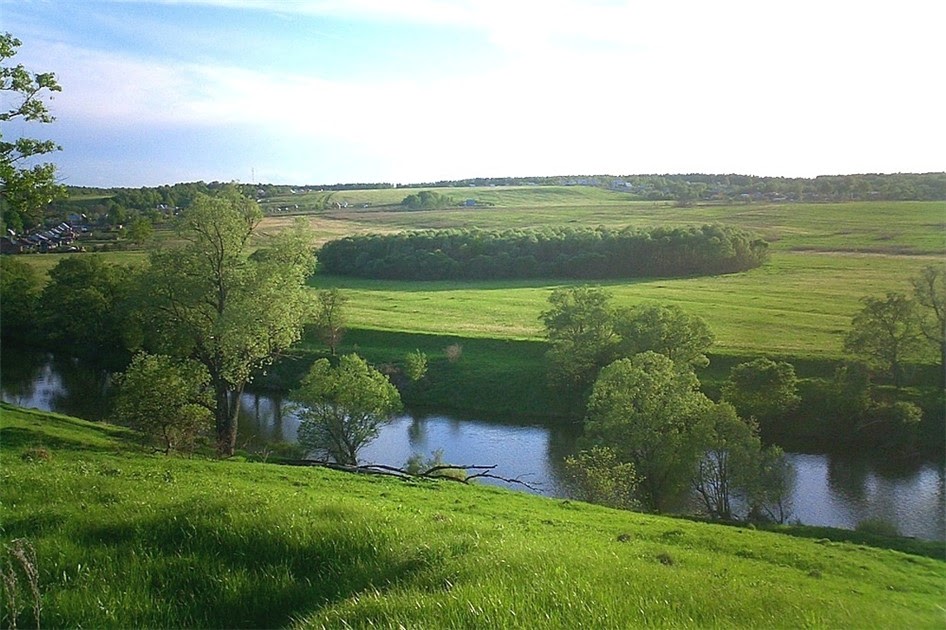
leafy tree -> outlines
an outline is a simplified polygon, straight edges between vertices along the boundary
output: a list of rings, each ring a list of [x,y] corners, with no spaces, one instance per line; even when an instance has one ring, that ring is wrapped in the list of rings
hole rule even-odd
[[[847,362],[836,369],[829,391],[829,402],[831,414],[838,419],[844,429],[844,433],[853,433],[857,423],[865,416],[872,405],[870,375],[869,367],[865,363],[859,362]]]
[[[205,366],[191,360],[175,360],[168,356],[137,353],[124,373],[117,377],[119,389],[114,413],[119,422],[139,430],[166,454],[173,450],[188,452],[193,450],[199,437],[209,431],[213,425],[213,396],[209,386],[210,379]]]
[[[333,368],[327,358],[316,361],[297,389],[290,393],[290,397],[297,405],[302,419],[298,432],[298,441],[308,449],[326,454],[339,464],[357,465],[358,451],[378,436],[379,430],[402,407],[399,394],[388,378],[370,366],[359,356],[351,354],[342,356],[337,367]]]
[[[713,405],[699,390],[699,383],[692,371],[676,365],[666,356],[648,351],[627,359],[619,359],[602,370],[594,385],[588,405],[585,426],[586,440],[591,444],[613,448],[621,462],[630,462],[641,477],[639,498],[646,509],[662,510],[668,507],[670,500],[688,486],[708,439],[705,417]]]
[[[549,297],[550,308],[539,315],[544,323],[549,346],[547,356],[550,367],[550,381],[558,388],[580,394],[593,384],[600,368],[611,360],[617,339],[614,327],[613,311],[610,304],[611,296],[604,289],[593,287],[568,287],[555,289]]]
[[[703,319],[687,313],[677,305],[642,304],[620,313],[614,326],[621,337],[620,356],[630,356],[646,351],[653,351],[668,357],[676,363],[704,367],[710,363],[705,353],[714,341],[714,336]]]
[[[762,448],[757,429],[753,421],[745,421],[739,418],[734,407],[727,403],[721,403],[713,406],[708,415],[710,426],[708,447],[699,463],[693,478],[693,487],[703,503],[707,513],[714,518],[730,520],[737,516],[734,512],[734,498],[746,496],[748,488],[758,475]]]
[[[37,164],[31,167],[25,165],[35,158],[60,149],[53,141],[22,137],[11,141],[0,134],[0,208],[4,224],[17,231],[40,224],[44,207],[55,199],[64,195],[64,188],[55,182],[55,166],[49,163]],[[0,39],[0,79],[3,107],[0,111],[0,122],[7,123],[12,121],[50,123],[54,121],[43,98],[49,93],[62,91],[53,73],[30,73],[21,63],[10,67],[5,63],[14,56],[22,42],[8,33],[1,33]]]
[[[140,246],[145,244],[153,235],[154,229],[151,221],[144,217],[140,216],[134,219],[127,227],[126,234],[131,241]]]
[[[344,335],[347,321],[345,306],[349,299],[336,288],[317,291],[314,319],[314,327],[319,338],[330,348],[331,353],[334,357]]]
[[[583,450],[573,456],[566,457],[564,461],[566,475],[576,499],[620,509],[633,509],[638,508],[637,493],[640,480],[632,463],[620,461],[614,449],[602,446],[594,446],[587,450]]]
[[[722,386],[722,398],[733,405],[740,415],[746,418],[753,417],[761,421],[780,417],[797,406],[801,399],[798,394],[798,380],[793,366],[786,362],[776,362],[766,358],[761,358],[732,367],[728,380]]]
[[[426,375],[428,368],[428,359],[427,355],[419,350],[416,350],[407,354],[405,361],[405,373],[409,380],[413,382],[419,381]]]
[[[40,281],[34,268],[20,257],[4,256],[0,260],[0,307],[2,311],[0,318],[0,335],[7,339],[20,338],[36,334],[36,319],[40,294],[41,294]]]
[[[920,306],[920,329],[922,333],[928,340],[936,345],[940,354],[940,373],[946,386],[946,265],[929,265],[923,269],[918,277],[913,278],[914,296],[915,302]]]
[[[865,297],[862,301],[864,307],[852,318],[852,328],[844,340],[844,347],[846,351],[863,358],[874,366],[884,370],[892,377],[897,388],[903,384],[905,362],[921,348],[921,333],[918,321],[915,303],[901,293],[888,292],[885,298]]]
[[[232,455],[235,448],[240,395],[256,370],[272,362],[281,352],[299,339],[311,308],[304,282],[315,266],[304,224],[298,223],[269,241],[251,257],[246,256],[249,241],[262,214],[255,202],[240,195],[233,187],[226,187],[213,196],[199,195],[182,215],[179,228],[183,246],[151,252],[147,269],[140,275],[135,302],[147,345],[169,356],[196,360],[206,368],[214,394],[214,414],[219,454]]]
[[[780,447],[772,445],[762,450],[757,474],[752,478],[747,490],[747,498],[750,520],[785,523],[791,514],[791,493],[795,483],[796,471]]]
[[[133,273],[130,268],[108,263],[101,255],[64,256],[49,272],[49,281],[43,290],[41,299],[43,306],[41,320],[47,339],[74,352],[82,354],[109,352],[115,352],[121,349],[125,330],[126,302],[133,279]]]

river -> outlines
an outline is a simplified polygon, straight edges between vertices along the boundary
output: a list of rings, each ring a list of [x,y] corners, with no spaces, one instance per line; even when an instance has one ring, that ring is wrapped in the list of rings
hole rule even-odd
[[[787,454],[796,474],[790,498],[791,520],[803,523],[852,529],[864,520],[880,520],[895,525],[902,535],[934,540],[946,540],[946,481],[943,462],[925,461],[890,461],[876,454],[862,452],[849,455],[792,452]],[[363,462],[402,466],[414,452],[428,457],[436,450],[442,450],[444,461],[460,465],[495,465],[496,475],[526,482],[532,489],[517,484],[509,487],[554,497],[566,496],[561,467],[562,458],[574,451],[577,431],[557,424],[499,422],[437,414],[407,414],[384,426],[378,438],[361,452]],[[0,389],[5,402],[97,420],[103,419],[107,411],[108,374],[88,368],[79,361],[48,355],[21,353],[4,348],[0,370]],[[299,420],[285,411],[279,399],[248,393],[243,397],[238,440],[240,446],[260,448],[279,442],[294,442]]]

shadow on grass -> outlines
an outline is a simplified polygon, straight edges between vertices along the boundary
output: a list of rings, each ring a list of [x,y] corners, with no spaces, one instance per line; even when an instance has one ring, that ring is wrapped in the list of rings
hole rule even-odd
[[[306,522],[293,529],[271,520],[253,521],[222,501],[214,504],[194,501],[165,511],[161,515],[115,524],[90,526],[79,536],[83,545],[114,547],[114,559],[129,573],[145,574],[152,595],[170,609],[175,622],[187,627],[281,627],[331,604],[363,592],[382,591],[432,565],[432,558],[419,553],[399,554],[383,535],[353,514],[326,506],[309,512]],[[138,626],[154,625],[154,618],[123,620]],[[121,559],[125,554],[139,566],[124,564]],[[151,558],[145,565],[137,558]]]

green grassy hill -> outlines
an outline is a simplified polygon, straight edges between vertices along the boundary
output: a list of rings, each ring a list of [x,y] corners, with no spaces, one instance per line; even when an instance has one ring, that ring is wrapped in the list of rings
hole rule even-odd
[[[519,627],[824,627],[943,628],[946,565],[937,546],[897,539],[844,542],[707,524],[626,512],[497,489],[444,482],[413,482],[262,463],[156,456],[137,450],[132,433],[118,428],[3,405],[0,410],[0,540],[8,550],[13,540],[26,538],[35,550],[43,627]],[[34,625],[28,589],[22,588],[15,613],[20,628]],[[10,625],[12,611],[5,602],[3,623]]]

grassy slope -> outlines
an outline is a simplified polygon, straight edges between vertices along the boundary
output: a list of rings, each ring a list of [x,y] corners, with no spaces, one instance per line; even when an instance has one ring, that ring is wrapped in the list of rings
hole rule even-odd
[[[142,454],[130,445],[128,431],[4,406],[0,408],[1,540],[27,537],[36,548],[43,599],[43,625],[55,627],[337,627],[341,625],[395,627],[624,627],[645,625],[704,627],[942,627],[946,563],[905,552],[616,511],[574,502],[552,500],[486,487],[468,487],[447,483],[418,483],[256,463],[169,458]],[[41,445],[52,454],[48,461],[27,461],[21,454]],[[33,624],[25,607],[19,625]]]

